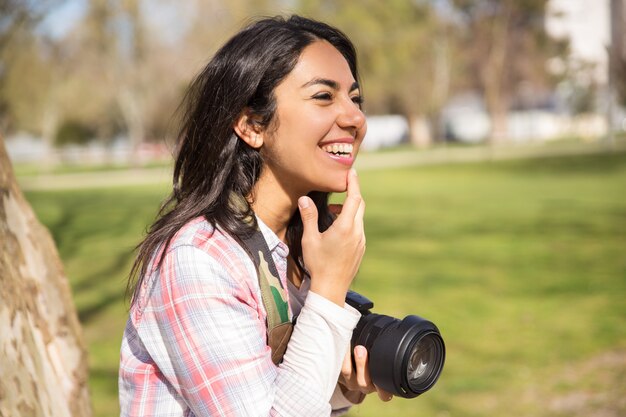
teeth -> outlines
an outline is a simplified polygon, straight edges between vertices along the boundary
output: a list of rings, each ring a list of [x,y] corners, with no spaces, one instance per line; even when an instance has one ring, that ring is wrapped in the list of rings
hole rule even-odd
[[[351,144],[331,144],[333,145],[328,144],[330,145],[325,145],[321,148],[326,152],[336,154],[351,154],[353,151],[353,145]]]

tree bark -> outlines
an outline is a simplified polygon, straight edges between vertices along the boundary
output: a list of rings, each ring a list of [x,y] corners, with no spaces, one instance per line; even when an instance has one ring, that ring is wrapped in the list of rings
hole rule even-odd
[[[87,384],[88,375],[87,358],[77,314],[71,296],[70,288],[54,243],[47,229],[40,224],[17,185],[2,137],[0,137],[0,417],[42,416],[47,417],[88,417],[92,415]]]

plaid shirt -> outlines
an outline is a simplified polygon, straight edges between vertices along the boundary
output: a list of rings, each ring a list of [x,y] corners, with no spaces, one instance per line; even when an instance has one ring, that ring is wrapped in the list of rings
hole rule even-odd
[[[266,342],[265,310],[262,302],[256,270],[249,256],[233,238],[199,218],[191,222],[178,232],[165,254],[161,268],[152,267],[143,282],[136,301],[132,306],[122,342],[119,381],[121,416],[326,416],[331,414],[330,398],[337,398],[336,383],[342,361],[359,314],[350,307],[342,308],[314,293],[308,293],[283,362],[277,367],[272,362],[270,349]],[[285,288],[288,249],[269,228],[260,222],[261,229],[267,242]]]

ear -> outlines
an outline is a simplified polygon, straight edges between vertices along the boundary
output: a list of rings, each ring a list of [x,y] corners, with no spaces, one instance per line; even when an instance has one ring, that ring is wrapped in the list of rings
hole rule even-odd
[[[249,109],[245,109],[235,122],[233,128],[238,137],[248,144],[251,148],[258,149],[263,145],[263,137],[262,130],[252,114],[250,113]]]

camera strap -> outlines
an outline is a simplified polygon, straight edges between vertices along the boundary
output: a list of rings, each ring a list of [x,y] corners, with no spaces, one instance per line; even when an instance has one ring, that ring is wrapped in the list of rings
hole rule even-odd
[[[288,296],[287,290],[283,286],[265,238],[257,225],[253,234],[240,238],[246,246],[256,268],[263,304],[267,313],[266,322],[268,338],[267,342],[272,351],[272,361],[277,365],[281,362],[293,330],[293,324],[289,317]],[[253,223],[251,218],[248,223]]]

